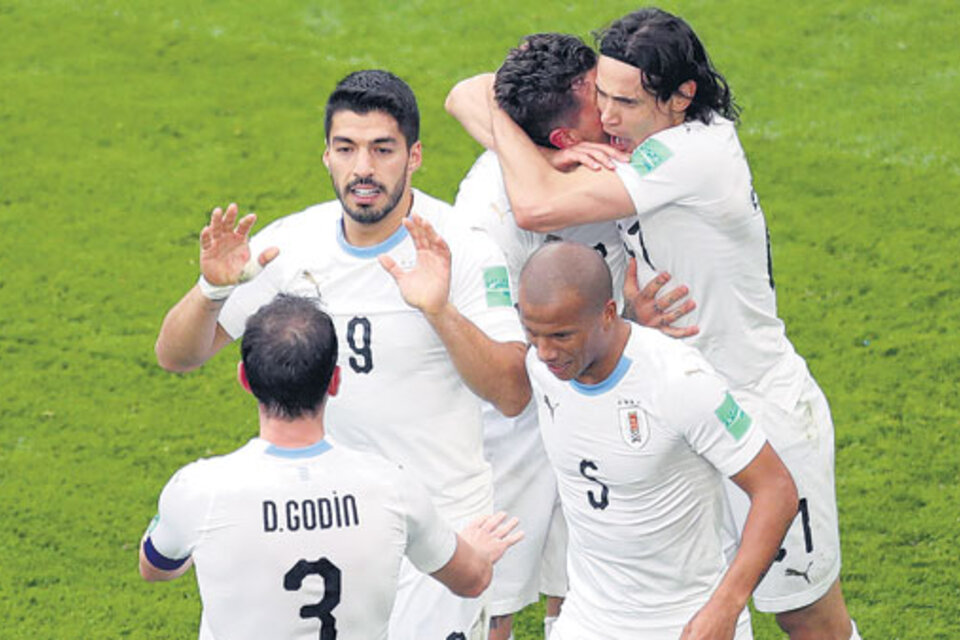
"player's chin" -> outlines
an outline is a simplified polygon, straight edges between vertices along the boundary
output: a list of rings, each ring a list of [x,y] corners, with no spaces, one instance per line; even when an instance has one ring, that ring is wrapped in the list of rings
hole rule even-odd
[[[573,377],[571,373],[572,369],[569,363],[559,363],[555,364],[551,363],[545,363],[546,366],[551,373],[560,380],[568,381]]]

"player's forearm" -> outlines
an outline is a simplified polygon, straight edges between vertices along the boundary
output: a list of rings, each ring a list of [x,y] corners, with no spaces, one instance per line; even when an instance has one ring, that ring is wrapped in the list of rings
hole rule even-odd
[[[500,412],[507,416],[516,416],[528,405],[531,395],[530,383],[524,366],[525,346],[518,342],[499,342],[491,339],[451,304],[447,305],[436,314],[424,314],[443,342],[457,370],[468,387],[477,395],[495,405]]]
[[[462,597],[471,598],[479,597],[486,590],[492,578],[493,569],[492,564],[484,555],[474,548],[458,534],[456,548],[453,557],[439,570],[430,574],[445,585],[454,593]]]
[[[751,504],[741,536],[741,540],[737,554],[713,597],[734,605],[737,611],[743,608],[758,583],[770,566],[779,550],[785,535],[797,511],[797,493],[795,484],[784,467],[782,473],[769,474],[749,492]]]
[[[213,301],[204,296],[196,285],[168,312],[164,319],[155,346],[155,352],[159,365],[166,370],[177,372],[189,371],[198,367],[208,360],[218,350],[217,339],[217,319],[224,301]]]
[[[556,184],[563,175],[548,163],[536,146],[516,123],[490,99],[489,103],[494,143],[502,169],[506,189],[517,224],[522,228],[532,231],[541,232],[553,231],[573,224],[572,220],[565,219],[564,214],[555,201],[555,195],[560,192],[560,185]]]
[[[493,87],[494,73],[484,73],[461,81],[452,88],[445,101],[445,110],[461,124],[468,134],[487,149],[493,148],[493,139],[491,118],[487,103],[487,97]]]

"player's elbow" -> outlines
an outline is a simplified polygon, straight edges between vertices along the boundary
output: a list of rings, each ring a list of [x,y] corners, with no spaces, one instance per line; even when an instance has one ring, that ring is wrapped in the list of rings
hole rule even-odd
[[[162,582],[171,580],[177,577],[182,572],[172,571],[166,571],[158,568],[152,564],[146,556],[142,544],[139,555],[139,572],[142,578],[148,582]]]
[[[524,230],[541,233],[555,230],[557,226],[553,223],[554,209],[544,198],[537,197],[533,194],[527,193],[510,199],[515,220],[517,225]]]
[[[785,467],[781,467],[780,472],[768,480],[766,487],[769,497],[767,501],[782,524],[784,532],[786,532],[797,513],[799,506],[799,496],[797,487],[792,477]]]
[[[532,395],[529,383],[524,387],[518,388],[506,398],[497,403],[498,410],[505,416],[509,418],[515,417],[521,414],[530,402]]]
[[[453,87],[447,95],[444,102],[444,108],[446,112],[455,118],[458,112],[457,107],[457,93],[459,84]]]
[[[159,582],[163,579],[148,565],[146,567],[142,561],[139,566],[139,571],[140,575],[145,581],[150,582]]]
[[[174,373],[185,373],[199,367],[201,363],[190,362],[176,357],[166,345],[161,337],[156,341],[154,350],[158,365],[165,370]]]
[[[783,509],[788,515],[788,522],[792,520],[799,507],[799,494],[795,483],[789,472],[785,472],[780,479],[779,488],[780,498],[783,504]]]

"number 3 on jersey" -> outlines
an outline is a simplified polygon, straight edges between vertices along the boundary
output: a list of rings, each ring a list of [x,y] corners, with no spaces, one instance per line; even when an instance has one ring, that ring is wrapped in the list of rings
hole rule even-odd
[[[373,367],[373,360],[371,347],[372,341],[372,326],[368,318],[360,316],[355,316],[348,321],[346,334],[348,345],[353,353],[348,360],[351,368],[357,373],[369,374]]]
[[[319,640],[336,640],[337,636],[336,620],[331,611],[340,603],[341,577],[341,570],[324,556],[315,561],[300,560],[285,574],[283,584],[286,591],[298,591],[301,587],[305,578],[311,575],[317,575],[322,578],[324,586],[324,596],[319,602],[301,607],[299,616],[304,619],[316,618],[320,621]]]

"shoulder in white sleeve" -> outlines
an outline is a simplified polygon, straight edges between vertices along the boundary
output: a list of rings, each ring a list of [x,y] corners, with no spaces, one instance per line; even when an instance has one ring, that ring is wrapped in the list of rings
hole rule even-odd
[[[149,535],[154,549],[166,558],[171,560],[184,559],[190,556],[201,534],[204,519],[208,513],[214,491],[206,479],[206,462],[198,461],[182,468],[171,477],[160,496],[157,517],[153,528]]]
[[[668,421],[677,426],[692,449],[706,459],[724,475],[731,476],[742,470],[759,452],[766,440],[765,434],[752,416],[747,413],[733,397],[725,380],[710,368],[697,366],[698,358],[689,360],[689,366],[680,373],[680,379],[664,387],[662,394],[663,405],[669,416]]]

